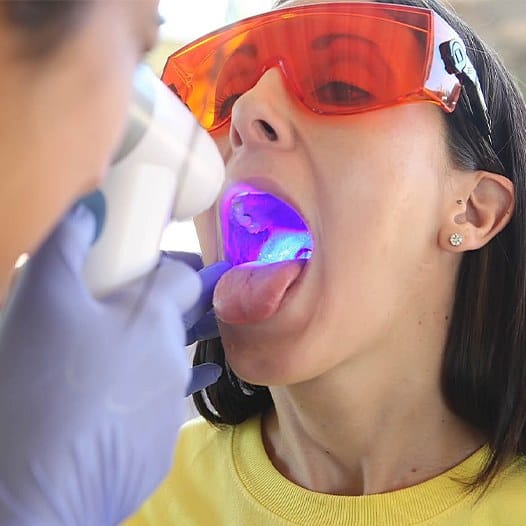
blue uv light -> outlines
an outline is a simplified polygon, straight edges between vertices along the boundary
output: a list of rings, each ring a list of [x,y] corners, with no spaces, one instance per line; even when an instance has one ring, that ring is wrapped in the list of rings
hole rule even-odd
[[[298,259],[310,259],[312,252],[312,240],[310,234],[307,232],[275,229],[272,235],[269,239],[263,246],[258,256],[258,261],[265,263],[272,263],[282,261]]]
[[[312,236],[307,226],[296,210],[287,203],[271,194],[258,191],[246,185],[240,185],[231,190],[223,200],[221,212],[221,219],[225,258],[234,265],[251,262],[259,262],[266,264],[299,259],[305,260],[310,259],[313,249]]]

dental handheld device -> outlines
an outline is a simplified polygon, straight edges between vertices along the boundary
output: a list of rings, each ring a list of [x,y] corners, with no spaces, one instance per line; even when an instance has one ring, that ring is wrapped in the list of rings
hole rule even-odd
[[[104,220],[101,231],[88,256],[84,271],[88,287],[95,297],[101,297],[148,273],[158,264],[161,238],[164,229],[170,219],[186,220],[208,209],[216,199],[224,179],[224,163],[212,139],[200,126],[180,100],[153,73],[147,66],[140,65],[134,79],[134,91],[127,128],[108,173],[100,188],[105,202]]]

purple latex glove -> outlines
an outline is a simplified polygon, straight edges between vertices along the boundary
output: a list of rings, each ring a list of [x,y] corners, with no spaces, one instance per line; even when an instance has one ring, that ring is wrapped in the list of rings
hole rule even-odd
[[[0,525],[89,525],[106,526],[116,524],[131,513],[153,491],[169,470],[178,429],[183,419],[183,398],[189,375],[184,351],[185,335],[181,314],[190,310],[199,297],[201,284],[194,270],[179,261],[165,261],[151,274],[101,301],[92,298],[82,282],[82,267],[94,233],[95,223],[93,215],[81,205],[69,215],[26,266],[0,321]]]
[[[221,261],[204,268],[202,260],[199,254],[187,252],[164,252],[165,257],[178,261],[182,261],[189,265],[197,271],[200,277],[202,284],[202,291],[200,297],[193,307],[183,315],[183,322],[187,331],[186,336],[186,345],[190,345],[198,341],[212,339],[219,336],[216,318],[212,306],[213,295],[215,287],[218,281],[223,274],[233,266],[225,261]]]
[[[183,322],[186,329],[186,345],[190,345],[197,341],[206,340],[218,337],[219,335],[216,316],[212,308],[213,292],[218,281],[223,274],[233,266],[229,262],[222,261],[201,269],[198,273],[202,284],[202,292],[196,304],[183,315]],[[186,395],[188,395],[201,390],[217,381],[222,373],[222,367],[213,363],[205,363],[191,369],[191,380],[187,387]]]

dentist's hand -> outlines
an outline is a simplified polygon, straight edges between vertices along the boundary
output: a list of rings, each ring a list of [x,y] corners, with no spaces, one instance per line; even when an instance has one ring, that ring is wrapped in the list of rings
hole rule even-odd
[[[219,336],[216,318],[212,308],[213,295],[215,286],[222,275],[233,266],[225,261],[220,261],[207,267],[203,267],[203,263],[199,254],[184,252],[164,252],[165,257],[178,261],[182,261],[198,271],[202,284],[202,292],[198,300],[191,309],[186,312],[183,316],[183,320],[186,330],[186,345],[190,345],[198,341],[212,339]]]
[[[135,510],[165,476],[171,464],[174,445],[184,412],[183,401],[189,378],[184,346],[186,338],[182,315],[191,310],[201,293],[203,278],[184,263],[163,258],[162,264],[151,274],[101,301],[92,298],[82,282],[82,266],[94,234],[95,222],[90,212],[81,205],[68,216],[26,266],[0,321],[0,525],[88,525],[107,526],[116,524]],[[211,365],[196,374],[194,388],[198,389],[215,380],[220,370]],[[199,303],[208,312],[211,301],[206,298]],[[212,290],[218,275],[213,274],[210,283]],[[196,317],[186,323],[193,327]]]

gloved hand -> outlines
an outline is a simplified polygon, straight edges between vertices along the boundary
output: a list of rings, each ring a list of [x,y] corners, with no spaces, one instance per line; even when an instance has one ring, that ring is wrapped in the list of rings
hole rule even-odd
[[[177,432],[183,418],[183,398],[189,375],[184,350],[185,335],[181,316],[191,308],[200,295],[201,286],[197,274],[185,264],[164,258],[161,265],[149,275],[100,302],[92,298],[82,282],[82,265],[93,237],[95,222],[90,212],[80,205],[63,222],[26,266],[0,321],[0,525],[9,525],[114,525],[130,514],[152,492],[169,470]]]
[[[198,341],[212,339],[219,336],[217,321],[212,307],[214,288],[219,279],[232,265],[224,260],[204,268],[200,255],[195,253],[166,251],[163,256],[177,261],[181,261],[189,265],[197,271],[201,279],[202,289],[201,295],[195,305],[183,315],[183,323],[186,329],[186,346],[190,345]],[[191,379],[185,394],[189,395],[202,389],[216,381],[222,373],[222,369],[218,364],[205,363],[191,368]]]
[[[196,270],[201,278],[202,286],[202,292],[199,299],[191,309],[184,313],[183,318],[183,322],[187,331],[186,338],[186,345],[190,345],[198,341],[212,339],[219,336],[217,321],[212,306],[213,295],[215,286],[220,277],[233,266],[229,262],[223,261],[218,262],[203,269],[203,263],[200,255],[195,253],[166,251],[164,253],[165,257],[178,261],[184,262]]]

